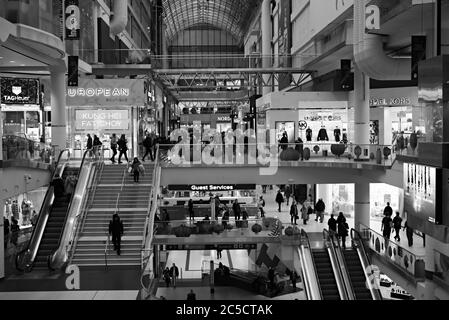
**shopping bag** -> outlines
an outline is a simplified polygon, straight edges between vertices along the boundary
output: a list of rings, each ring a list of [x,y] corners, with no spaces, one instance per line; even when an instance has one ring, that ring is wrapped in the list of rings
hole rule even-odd
[[[128,173],[132,173],[132,167],[129,167],[128,169]]]

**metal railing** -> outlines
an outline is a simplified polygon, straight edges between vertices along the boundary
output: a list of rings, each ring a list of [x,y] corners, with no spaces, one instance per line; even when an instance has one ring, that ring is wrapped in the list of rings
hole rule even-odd
[[[83,199],[81,206],[80,213],[76,218],[74,225],[73,239],[68,245],[66,250],[67,252],[68,264],[70,264],[73,258],[81,233],[84,228],[85,223],[88,211],[92,206],[96,193],[97,188],[103,173],[104,163],[104,159],[100,159],[98,163],[98,167],[95,171],[91,181],[90,187],[88,187],[86,195]]]
[[[45,195],[38,217],[36,225],[33,229],[29,242],[25,249],[17,253],[15,259],[15,265],[16,269],[22,272],[31,272],[33,267],[34,261],[47,224],[54,199],[54,187],[50,185]],[[53,181],[56,175],[61,176],[67,163],[70,161],[70,151],[67,149],[61,152],[56,163],[54,170],[51,176],[51,181]]]
[[[382,300],[382,296],[379,288],[376,288],[369,277],[375,276],[374,271],[369,267],[373,265],[372,264],[366,252],[363,239],[360,233],[356,229],[351,229],[350,235],[351,233],[352,245],[357,252],[360,259],[363,270],[366,278],[366,282],[369,290],[372,296],[373,300]],[[371,271],[372,275],[367,273]]]
[[[360,223],[360,230],[359,237],[366,243],[373,253],[383,258],[394,265],[417,281],[425,281],[425,255],[416,254],[408,250],[394,242],[386,238],[379,233]]]
[[[322,300],[323,295],[318,280],[318,276],[310,242],[310,240],[307,233],[303,229],[301,230],[300,251],[300,257],[303,273],[302,277],[304,282],[305,287],[308,300]],[[310,277],[312,275],[315,277],[313,282]],[[306,261],[306,257],[310,257],[310,261]],[[309,269],[313,267],[313,271]],[[308,252],[308,254],[305,253]]]

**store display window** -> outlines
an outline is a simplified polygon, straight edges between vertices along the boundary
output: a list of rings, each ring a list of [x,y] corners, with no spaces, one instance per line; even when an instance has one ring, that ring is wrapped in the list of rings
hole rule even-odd
[[[388,201],[394,212],[401,211],[401,202],[403,195],[402,190],[396,187],[386,184],[370,184],[370,213],[371,219],[378,220],[382,220],[383,216],[383,211]]]
[[[332,186],[332,213],[337,216],[339,212],[343,212],[346,218],[354,218],[354,200],[355,188],[354,184],[336,184]]]
[[[284,133],[287,134],[288,142],[290,143],[294,143],[295,139],[295,123],[293,122],[276,122],[275,125],[276,133],[276,137],[277,141],[279,141],[283,138]]]

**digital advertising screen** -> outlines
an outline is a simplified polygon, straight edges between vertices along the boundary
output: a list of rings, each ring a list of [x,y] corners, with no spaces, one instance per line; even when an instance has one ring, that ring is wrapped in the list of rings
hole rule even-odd
[[[441,200],[439,196],[441,189],[441,170],[433,167],[418,165],[409,163],[404,165],[404,209],[409,214],[436,224],[441,224]]]

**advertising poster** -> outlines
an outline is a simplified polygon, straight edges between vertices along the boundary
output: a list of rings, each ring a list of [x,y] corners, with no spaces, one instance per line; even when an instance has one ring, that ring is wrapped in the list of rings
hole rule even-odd
[[[283,68],[291,67],[292,62],[291,59],[292,35],[291,24],[290,20],[291,14],[291,0],[280,0],[279,28],[278,32],[279,32],[278,48],[279,50],[279,67],[285,67]],[[289,87],[291,82],[291,76],[285,75],[279,75],[279,90]]]
[[[9,78],[0,78],[1,88],[0,90],[1,94],[1,104],[17,104],[21,105],[26,104],[32,104],[36,105],[39,104],[39,89],[40,85],[38,79],[31,79]]]
[[[413,164],[407,163],[409,164],[404,164],[404,210],[414,216],[423,218],[432,223],[439,223],[436,221],[437,211],[436,195],[437,175],[437,169],[431,167]]]

